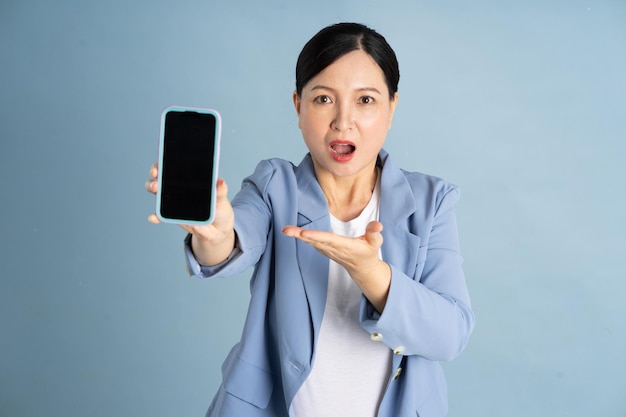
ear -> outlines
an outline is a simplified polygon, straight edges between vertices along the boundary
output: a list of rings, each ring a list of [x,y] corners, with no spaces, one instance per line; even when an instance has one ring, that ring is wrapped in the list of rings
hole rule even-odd
[[[301,102],[300,98],[297,93],[297,91],[294,91],[293,94],[292,98],[294,105],[298,118],[298,127],[301,128],[300,123],[300,110]]]
[[[298,116],[299,118],[300,114],[300,98],[297,93],[297,91],[294,91],[293,93],[293,97],[292,97],[295,109]]]
[[[392,100],[390,100],[390,113],[389,118],[388,129],[391,129],[392,125],[393,118],[394,116],[396,107],[398,103],[399,97],[398,93],[396,92]]]

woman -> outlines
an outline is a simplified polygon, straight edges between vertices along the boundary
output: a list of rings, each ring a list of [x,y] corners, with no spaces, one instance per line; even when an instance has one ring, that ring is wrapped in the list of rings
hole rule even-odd
[[[463,351],[475,323],[462,269],[454,210],[459,195],[458,188],[436,177],[403,171],[395,167],[383,147],[398,101],[399,70],[394,52],[380,34],[360,24],[344,23],[324,28],[305,45],[298,59],[293,100],[308,153],[298,166],[277,158],[261,162],[230,203],[225,181],[219,180],[215,222],[207,226],[182,226],[189,232],[186,241],[188,268],[194,276],[211,277],[231,276],[255,265],[251,283],[251,301],[241,341],[232,350],[222,367],[223,381],[206,416],[243,417],[266,416],[324,417],[331,416],[444,416],[447,412],[446,382],[439,362],[451,360]],[[156,179],[147,182],[148,191],[156,192]],[[157,166],[152,166],[151,175],[157,178]],[[149,221],[159,222],[154,214]]]

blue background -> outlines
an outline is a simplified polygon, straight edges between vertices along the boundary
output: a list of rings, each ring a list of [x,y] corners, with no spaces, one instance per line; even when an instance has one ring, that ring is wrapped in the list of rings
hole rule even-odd
[[[291,100],[296,56],[305,42],[321,27],[339,21],[362,21],[383,33],[396,51],[401,65],[400,102],[386,147],[400,166],[444,177],[463,189],[458,215],[467,276],[478,324],[466,352],[446,367],[450,388],[450,417],[626,416],[626,265],[626,189],[626,2],[614,0],[526,1],[425,1],[387,2],[364,0],[277,1],[122,0],[94,1],[1,0],[0,7],[0,242],[0,416],[203,416],[219,382],[221,362],[230,346],[238,340],[248,301],[248,273],[227,280],[203,281],[186,276],[182,251],[183,230],[173,226],[148,224],[145,217],[154,210],[154,198],[142,189],[151,163],[157,159],[160,111],[169,104],[217,108],[224,118],[221,175],[230,183],[231,196],[261,158],[277,156],[299,162],[305,152]]]

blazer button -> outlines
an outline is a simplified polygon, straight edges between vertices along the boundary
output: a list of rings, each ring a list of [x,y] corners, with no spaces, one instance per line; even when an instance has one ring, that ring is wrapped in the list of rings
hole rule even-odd
[[[398,379],[402,372],[402,368],[398,368],[395,372],[393,378],[394,381]]]
[[[378,333],[372,333],[370,336],[371,340],[377,342],[378,342],[382,341],[383,337],[382,334]]]
[[[403,354],[405,350],[405,347],[403,346],[397,346],[393,351],[394,354],[399,355]]]

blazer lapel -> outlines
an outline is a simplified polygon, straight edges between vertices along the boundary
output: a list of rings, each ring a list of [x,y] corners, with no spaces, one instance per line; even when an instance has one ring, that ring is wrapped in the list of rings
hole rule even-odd
[[[312,318],[315,339],[319,333],[327,296],[329,260],[310,245],[297,240],[296,247],[298,262]],[[296,169],[296,173],[298,184],[298,226],[304,229],[330,231],[330,221],[327,202],[316,178],[311,158],[308,154]]]
[[[412,190],[403,172],[392,163],[391,159],[383,149],[380,154],[380,160],[383,167],[381,177],[381,187],[379,220],[383,225],[383,233],[384,242],[381,250],[384,261],[404,271],[412,276],[417,264],[417,258],[420,240],[419,236],[411,233],[408,227],[408,218],[416,212],[416,205]]]

